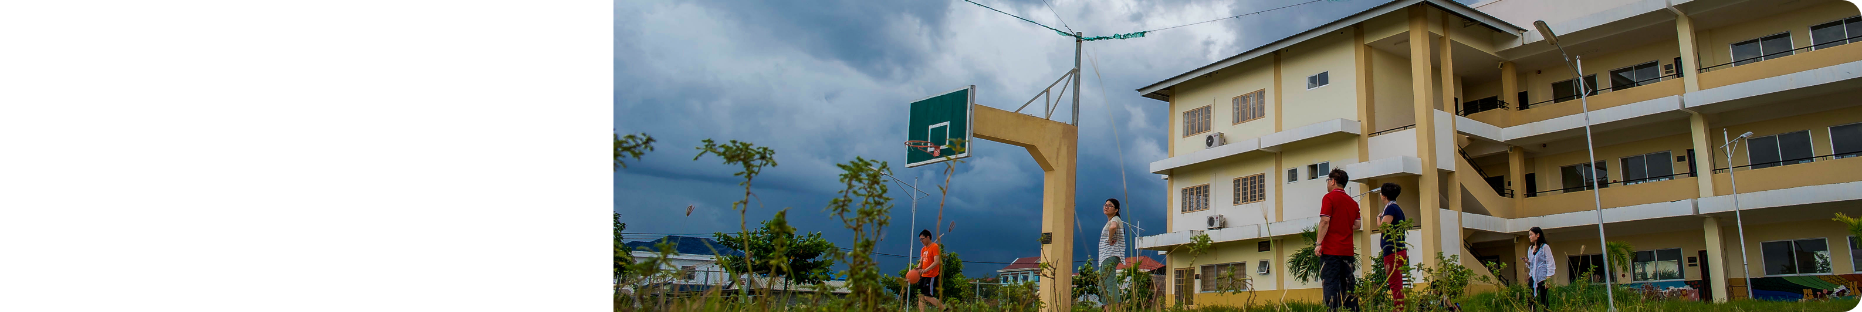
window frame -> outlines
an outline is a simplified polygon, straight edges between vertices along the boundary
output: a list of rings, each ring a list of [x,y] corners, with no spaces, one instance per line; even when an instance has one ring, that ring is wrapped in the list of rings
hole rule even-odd
[[[1622,164],[1620,176],[1622,175],[1621,184],[1626,186],[1631,185],[1645,183],[1673,180],[1677,175],[1672,167],[1674,162],[1670,160],[1674,157],[1672,150],[1664,150],[1645,154],[1620,157],[1619,160]],[[1661,163],[1668,165],[1668,174],[1658,178],[1654,177],[1648,172],[1649,164],[1648,159],[1654,154],[1668,154],[1661,158]],[[1629,176],[1629,166],[1628,162],[1630,157],[1643,157],[1644,165],[1644,175],[1646,176],[1641,179],[1632,179]]]
[[[1770,53],[1765,52],[1763,44],[1764,39],[1782,34],[1792,48],[1790,51],[1796,49],[1794,39],[1789,35],[1791,31],[1787,31],[1763,35],[1751,39],[1739,41],[1729,44],[1729,62],[1734,67],[1755,63],[1771,59],[1767,57]],[[1737,56],[1733,48],[1740,44],[1747,42],[1754,42],[1759,45],[1760,52],[1756,59],[1741,65],[1740,60]],[[1795,55],[1796,51],[1789,54],[1779,55],[1776,57],[1781,57]]]
[[[1768,135],[1751,137],[1746,139],[1746,159],[1748,163],[1747,167],[1752,170],[1815,162],[1816,158],[1814,147],[1814,139],[1808,129],[1776,133]],[[1809,150],[1810,157],[1799,159],[1786,159],[1783,155],[1783,147],[1782,142],[1778,140],[1783,135],[1799,133],[1804,133],[1806,140],[1811,143],[1806,145]],[[1776,164],[1771,164],[1761,167],[1752,157],[1753,144],[1750,144],[1752,140],[1761,138],[1773,138],[1778,159]],[[1833,148],[1834,141],[1831,142]]]
[[[1835,255],[1830,250],[1827,237],[1810,237],[1805,238],[1777,240],[1760,242],[1760,248],[1761,274],[1766,277],[1783,276],[1807,276],[1830,275],[1834,274],[1835,269],[1834,260]],[[1824,252],[1830,254],[1831,266],[1830,272],[1810,273],[1802,273],[1801,268],[1798,273],[1782,274],[1771,274],[1769,270],[1769,264],[1766,259],[1764,245],[1768,243],[1787,242],[1791,244],[1791,252],[1789,253],[1793,266],[1800,261],[1795,257],[1798,249],[1797,241],[1818,240],[1823,241],[1826,249]]]
[[[1174,298],[1185,305],[1192,304],[1194,299],[1192,294],[1199,283],[1195,282],[1197,268],[1178,268],[1174,270],[1176,279],[1175,289]]]
[[[1188,186],[1181,188],[1179,192],[1180,204],[1180,213],[1186,213],[1206,211],[1211,209],[1209,189],[1210,184],[1206,183],[1204,184]],[[1198,200],[1202,203],[1196,205],[1192,205],[1192,199]],[[1195,206],[1201,209],[1191,210],[1192,206]]]
[[[1668,248],[1638,251],[1635,253],[1646,252],[1651,252],[1652,257],[1659,258],[1661,251],[1672,250],[1676,250],[1678,258],[1672,260],[1676,265],[1676,272],[1679,277],[1672,279],[1637,279],[1637,271],[1641,270],[1638,265],[1645,262],[1662,262],[1668,260],[1661,260],[1639,261],[1633,258],[1631,259],[1630,274],[1630,278],[1632,282],[1648,282],[1679,281],[1686,280],[1686,265],[1685,260],[1686,256],[1685,249],[1677,247],[1675,248]],[[1649,276],[1654,276],[1652,272]]]
[[[1595,184],[1585,183],[1576,187],[1566,186],[1563,183],[1565,173],[1564,168],[1579,166],[1586,164],[1582,162],[1572,165],[1560,166],[1561,193],[1570,192],[1577,192],[1594,190],[1608,187],[1609,185],[1607,162],[1601,161],[1590,163],[1594,172],[1596,167],[1602,167],[1601,173],[1594,177],[1597,181]],[[1572,189],[1580,189],[1575,191]]]
[[[1857,236],[1851,235],[1852,236],[1847,236],[1849,244],[1852,266],[1852,272],[1862,272],[1862,248],[1858,248],[1858,244],[1862,244],[1862,240],[1859,240]]]
[[[1859,35],[1851,34],[1847,33],[1848,25],[1847,20],[1862,18],[1862,15],[1856,15],[1809,25],[1807,28],[1807,33],[1811,40],[1810,45],[1811,51],[1852,43],[1856,43],[1853,38]],[[1819,47],[1819,46],[1815,31],[1817,26],[1826,25],[1826,24],[1837,23],[1836,27],[1844,30],[1844,41],[1840,43],[1836,43],[1832,44],[1827,47]]]
[[[1307,165],[1308,177],[1304,180],[1313,180],[1323,178],[1328,176],[1331,169],[1328,160]]]
[[[1231,98],[1231,109],[1232,125],[1264,119],[1266,114],[1264,102],[1265,92],[1265,88],[1251,92],[1242,94]],[[1240,100],[1244,98],[1250,99],[1252,104],[1243,104]],[[1242,118],[1244,111],[1248,111],[1252,118]]]
[[[1583,276],[1595,282],[1602,282],[1606,276],[1613,272],[1608,266],[1603,264],[1602,259],[1603,255],[1599,253],[1596,254],[1570,254],[1566,255],[1566,264],[1567,282],[1575,282],[1578,274],[1583,273],[1571,259],[1577,257],[1582,257],[1586,259],[1586,262],[1590,262],[1590,257],[1597,257],[1597,263],[1589,265],[1600,269],[1592,273],[1598,273],[1595,275]]]
[[[1265,201],[1265,173],[1238,177],[1233,180],[1234,186],[1232,205],[1238,205],[1255,203]],[[1250,189],[1244,192],[1244,185]],[[1251,179],[1253,184],[1247,184]]]
[[[1660,82],[1659,78],[1665,76],[1661,71],[1659,59],[1632,65],[1607,71],[1612,79],[1612,86],[1610,90],[1615,91],[1622,90],[1645,85],[1652,84],[1656,82]],[[1632,75],[1636,73],[1637,68],[1646,65],[1655,69],[1656,76],[1651,78],[1635,77],[1631,78],[1631,83],[1626,87],[1618,88],[1614,80],[1618,71],[1624,70],[1628,70]],[[1656,79],[1651,81],[1648,79]]]
[[[1850,126],[1862,127],[1862,122],[1857,122],[1855,123],[1842,124],[1830,126],[1825,128],[1827,137],[1829,137],[1831,155],[1831,159],[1839,159],[1853,157],[1862,156],[1862,148],[1860,148],[1856,151],[1845,154],[1837,150],[1836,146],[1837,140],[1835,133],[1834,128]],[[1858,272],[1862,272],[1862,270],[1858,270]],[[1814,153],[1814,146],[1813,148],[1813,155]]]
[[[1236,272],[1237,279],[1246,280],[1248,272],[1246,269],[1248,261],[1207,264],[1198,267],[1204,271],[1208,271],[1212,267],[1215,272],[1205,272],[1204,279],[1199,281],[1198,286],[1202,286],[1207,283],[1210,287],[1198,289],[1197,293],[1210,293],[1219,292],[1222,285],[1226,282],[1232,282],[1223,272]],[[1240,290],[1245,291],[1250,288],[1245,282]]]
[[[1327,71],[1322,71],[1307,77],[1307,86],[1306,90],[1311,90],[1324,87],[1330,85],[1329,80],[1329,70]]]
[[[1206,133],[1212,131],[1211,121],[1212,117],[1212,105],[1206,105],[1200,107],[1189,109],[1182,112],[1185,121],[1182,125],[1184,133],[1182,138],[1187,138]],[[1193,130],[1201,130],[1196,132],[1190,132]]]
[[[1599,94],[1600,92],[1596,82],[1596,74],[1592,73],[1581,77],[1555,81],[1550,84],[1553,98],[1553,103],[1560,103],[1578,99]],[[1560,90],[1565,88],[1558,88],[1556,85],[1563,82],[1574,81],[1583,77],[1585,86],[1590,87],[1587,92],[1581,95],[1575,95],[1569,98],[1561,99],[1557,96]]]

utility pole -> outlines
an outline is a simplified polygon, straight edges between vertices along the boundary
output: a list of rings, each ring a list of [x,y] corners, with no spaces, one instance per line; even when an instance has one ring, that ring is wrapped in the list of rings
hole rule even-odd
[[[1076,43],[1075,66],[1073,70],[1073,90],[1072,119],[1071,125],[1077,127],[1079,118],[1079,104],[1081,72],[1081,49],[1083,45],[1083,32],[1075,32]]]

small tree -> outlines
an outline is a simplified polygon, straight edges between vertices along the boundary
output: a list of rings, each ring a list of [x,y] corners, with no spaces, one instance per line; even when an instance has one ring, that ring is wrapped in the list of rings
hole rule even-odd
[[[786,282],[804,285],[818,283],[828,279],[833,261],[829,256],[839,248],[822,238],[819,232],[797,236],[796,229],[786,224],[786,207],[769,220],[764,222],[762,227],[751,232],[747,240],[736,233],[714,233],[713,237],[725,248],[744,250],[765,256],[763,261],[750,262],[737,255],[725,255],[720,262],[730,264],[724,268],[733,275],[761,272],[782,278]],[[751,245],[745,246],[741,244],[746,241]]]
[[[742,245],[748,246],[747,210],[750,199],[754,196],[750,189],[754,179],[763,168],[778,166],[774,158],[775,153],[772,149],[765,147],[758,147],[751,143],[732,140],[725,144],[718,144],[710,139],[704,139],[704,145],[697,148],[700,152],[692,159],[695,161],[707,154],[715,155],[723,159],[724,164],[741,166],[741,170],[733,175],[745,179],[739,184],[744,187],[743,199],[732,203],[732,209],[740,212],[740,225],[741,235],[745,240]],[[755,258],[755,254],[745,249],[744,260],[748,261]],[[747,286],[740,289],[740,295],[748,297]],[[741,284],[748,286],[747,275]],[[728,266],[732,264],[720,263]]]
[[[1190,237],[1189,243],[1177,246],[1172,248],[1173,254],[1179,251],[1189,255],[1190,260],[1188,266],[1192,269],[1196,267],[1196,262],[1200,256],[1207,253],[1212,246],[1212,242],[1206,232],[1198,232]],[[1177,300],[1172,305],[1176,307],[1181,308],[1184,304],[1181,300]],[[1213,277],[1204,277],[1207,278],[1215,278]]]
[[[1606,243],[1606,251],[1609,255],[1609,260],[1606,265],[1610,274],[1617,275],[1613,280],[1616,284],[1623,284],[1628,282],[1630,269],[1634,254],[1634,247],[1626,242],[1614,241]]]
[[[1095,267],[1093,261],[1087,261],[1078,268],[1079,273],[1072,276],[1071,284],[1073,285],[1072,292],[1073,300],[1078,301],[1088,294],[1100,294],[1100,288],[1099,281],[1101,277],[1099,270]]]
[[[1288,269],[1296,279],[1302,282],[1309,282],[1317,279],[1319,274],[1320,264],[1320,259],[1314,253],[1316,246],[1315,242],[1317,238],[1316,228],[1312,227],[1308,227],[1298,235],[1307,242],[1306,246],[1293,253],[1289,260],[1289,265]]]
[[[856,299],[860,310],[878,310],[885,289],[876,263],[871,257],[876,247],[880,230],[889,224],[889,213],[892,207],[884,176],[891,173],[887,162],[877,162],[857,157],[853,161],[835,165],[843,171],[839,179],[845,186],[837,198],[832,199],[826,210],[835,218],[841,220],[845,227],[853,231],[853,246],[849,252],[836,254],[839,260],[847,265],[848,288],[851,296]],[[851,311],[855,307],[842,307]]]
[[[1853,218],[1839,212],[1840,213],[1835,213],[1835,217],[1832,220],[1845,224],[1845,225],[1851,236],[1862,237],[1862,218]]]

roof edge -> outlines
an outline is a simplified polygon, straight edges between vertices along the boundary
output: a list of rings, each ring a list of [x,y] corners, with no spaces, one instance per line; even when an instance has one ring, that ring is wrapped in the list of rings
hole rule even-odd
[[[1473,20],[1499,32],[1522,33],[1524,29],[1498,19],[1473,8],[1450,1],[1445,5],[1439,0],[1399,0],[1383,4],[1322,25],[1291,36],[1280,39],[1244,52],[1135,90],[1144,97],[1167,102],[1169,98],[1159,92],[1196,77],[1212,73],[1217,70],[1235,65],[1288,47],[1346,27],[1364,22],[1373,17],[1393,12],[1398,9],[1425,3],[1466,19]]]

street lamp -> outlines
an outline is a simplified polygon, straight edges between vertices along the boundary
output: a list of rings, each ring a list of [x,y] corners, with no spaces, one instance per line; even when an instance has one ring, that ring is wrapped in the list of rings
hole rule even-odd
[[[1743,274],[1746,281],[1747,298],[1752,300],[1753,296],[1752,285],[1750,278],[1749,266],[1747,257],[1745,236],[1743,230],[1743,220],[1741,216],[1741,210],[1739,205],[1736,178],[1732,164],[1732,149],[1736,140],[1746,139],[1754,133],[1749,131],[1736,138],[1726,139],[1727,133],[1725,128],[1723,128],[1723,139],[1727,142],[1721,146],[1725,151],[1724,153],[1727,160],[1729,177],[1732,187],[1732,195],[1734,203],[1736,222],[1740,238],[1740,249]]]
[[[1597,224],[1601,254],[1604,261],[1605,272],[1609,272],[1609,254],[1604,231],[1604,219],[1601,213],[1600,188],[1597,184],[1597,162],[1594,155],[1594,143],[1592,133],[1587,100],[1588,93],[1584,81],[1581,69],[1581,57],[1574,63],[1559,44],[1556,36],[1542,19],[1534,22],[1535,26],[1549,44],[1557,47],[1562,57],[1575,74],[1573,80],[1581,101],[1587,150],[1589,161],[1585,166],[1588,170],[1585,176],[1591,182],[1594,203],[1597,217]],[[1606,291],[1610,311],[1615,311],[1613,291],[1613,274],[1605,273]]]

